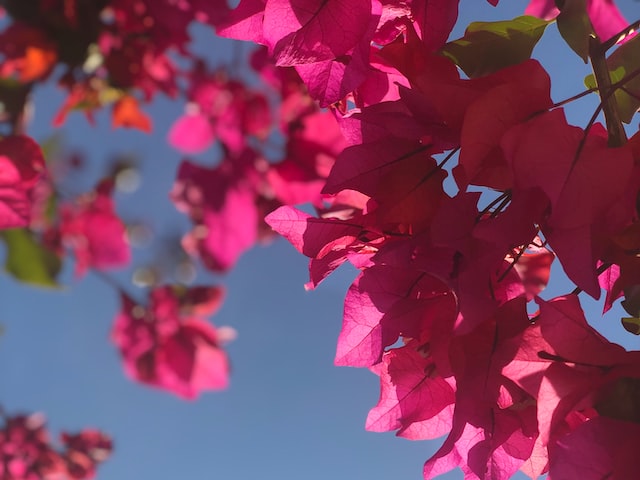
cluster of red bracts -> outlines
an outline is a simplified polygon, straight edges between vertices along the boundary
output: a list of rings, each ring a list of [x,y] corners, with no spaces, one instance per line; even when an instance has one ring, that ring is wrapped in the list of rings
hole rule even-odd
[[[568,124],[563,111],[550,99],[550,78],[535,59],[518,62],[463,79],[452,60],[433,54],[445,41],[457,11],[457,1],[439,2],[439,8],[424,13],[415,2],[402,2],[407,14],[394,2],[359,1],[355,10],[338,2],[312,10],[278,0],[244,1],[235,12],[235,22],[221,33],[266,44],[280,65],[294,65],[315,98],[328,104],[345,96],[344,85],[358,108],[341,117],[341,127],[350,144],[337,159],[322,190],[329,201],[314,217],[287,205],[266,216],[267,223],[310,259],[310,288],[314,287],[346,260],[362,271],[346,295],[343,325],[336,352],[336,364],[371,368],[381,378],[381,398],[368,417],[367,428],[376,431],[394,430],[410,440],[448,436],[442,448],[424,464],[425,479],[460,467],[467,478],[506,479],[520,469],[534,478],[548,472],[551,478],[626,478],[634,474],[630,451],[594,440],[599,434],[611,439],[616,431],[629,442],[638,442],[636,393],[640,387],[639,356],[607,341],[587,324],[576,293],[545,301],[539,296],[549,280],[551,264],[556,257],[577,288],[598,299],[602,287],[608,292],[606,306],[637,283],[639,260],[627,246],[640,244],[636,200],[640,183],[638,135],[627,145],[610,148],[606,131],[599,123],[584,129]],[[601,2],[589,3],[596,29],[603,28]],[[347,35],[330,35],[330,29],[345,30],[329,18],[343,18],[353,26]],[[445,183],[449,161],[457,154],[459,160],[453,171],[455,186]],[[552,10],[536,1],[530,8],[552,16]],[[324,81],[322,95],[314,90],[320,77]],[[539,307],[535,314],[528,313],[527,305]],[[366,20],[377,16],[373,30]]]
[[[97,465],[108,458],[112,449],[112,443],[109,437],[96,430],[85,430],[77,434],[62,433],[60,439],[63,449],[53,448],[42,414],[34,414],[27,416],[3,416],[4,424],[0,430],[0,477],[4,480],[89,480],[94,478]]]
[[[381,398],[367,418],[367,428],[376,431],[396,430],[405,438],[422,439],[448,435],[441,449],[424,465],[426,479],[459,467],[468,478],[505,480],[519,469],[534,477],[548,471],[550,478],[630,478],[635,475],[633,446],[640,438],[638,423],[640,381],[638,352],[628,352],[604,339],[586,321],[576,293],[549,300],[541,299],[555,257],[578,289],[596,298],[606,290],[605,309],[623,295],[628,309],[635,305],[640,273],[638,191],[640,187],[640,136],[613,149],[602,126],[572,127],[550,97],[550,78],[538,62],[530,59],[461,77],[456,63],[439,54],[457,20],[458,0],[366,0],[340,1],[242,0],[233,11],[224,2],[153,0],[120,1],[44,0],[25,6],[20,1],[5,2],[15,21],[3,32],[1,76],[15,79],[20,86],[1,85],[0,98],[7,106],[4,119],[16,128],[25,102],[10,102],[64,65],[60,82],[71,93],[56,120],[59,124],[70,110],[81,109],[89,115],[111,97],[114,125],[151,130],[150,120],[140,111],[134,93],[149,101],[157,92],[176,95],[178,70],[167,51],[185,51],[189,38],[187,28],[194,19],[214,25],[220,35],[262,43],[282,70],[255,56],[254,69],[272,87],[287,151],[279,163],[271,162],[264,146],[273,130],[269,96],[200,66],[187,76],[189,105],[168,136],[172,145],[187,153],[197,153],[219,140],[226,155],[215,168],[183,162],[171,197],[195,224],[184,240],[185,249],[214,271],[227,272],[246,249],[268,234],[263,219],[310,259],[310,289],[347,260],[362,271],[347,293],[335,363],[370,368],[381,378]],[[220,289],[156,287],[146,307],[125,296],[112,333],[130,378],[189,398],[227,385],[229,367],[218,330],[203,320],[221,304]],[[107,183],[72,206],[65,206],[46,229],[51,248],[69,247],[77,257],[77,273],[123,265],[130,259],[122,225],[115,214]],[[0,140],[0,227],[26,226],[34,189],[43,171],[42,156],[31,140],[15,135]],[[584,5],[596,33],[606,40],[627,24],[608,0],[590,0]],[[553,1],[533,0],[526,11],[549,19],[558,13]],[[66,442],[77,457],[95,449],[88,436]],[[318,110],[312,100],[335,107],[344,140],[329,113]],[[15,479],[28,467],[12,458],[3,465]],[[287,205],[310,202],[317,208],[317,218]],[[91,235],[97,229],[109,231],[107,244]],[[451,184],[447,164],[458,154]],[[24,422],[15,432],[40,431]],[[46,469],[57,463],[47,453]]]
[[[223,289],[216,287],[198,287],[182,290],[168,286],[156,287],[151,293],[149,306],[138,305],[123,294],[123,310],[116,318],[111,337],[123,357],[125,371],[129,377],[142,383],[169,391],[186,399],[194,399],[201,391],[222,389],[228,386],[229,366],[226,354],[221,348],[222,342],[229,339],[220,338],[213,326],[205,318],[214,313],[221,305],[223,298]]]

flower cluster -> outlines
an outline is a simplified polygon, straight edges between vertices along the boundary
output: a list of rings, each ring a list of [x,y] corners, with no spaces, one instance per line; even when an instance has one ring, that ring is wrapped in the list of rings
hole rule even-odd
[[[39,414],[27,415],[3,416],[4,424],[0,432],[0,477],[4,480],[88,480],[95,477],[96,467],[110,456],[112,443],[109,437],[97,430],[85,430],[76,434],[62,433],[60,440],[64,448],[61,450],[54,448],[51,444],[44,417]]]
[[[361,271],[347,292],[335,363],[372,369],[380,378],[381,398],[367,418],[367,428],[418,440],[448,435],[441,449],[423,465],[426,479],[460,467],[468,478],[503,480],[520,469],[532,477],[549,472],[549,478],[631,478],[635,475],[632,445],[639,439],[640,381],[638,354],[608,342],[587,323],[578,296],[581,291],[597,299],[605,291],[604,311],[620,298],[629,315],[623,325],[636,333],[640,324],[640,132],[628,141],[621,122],[629,123],[640,105],[640,41],[610,0],[567,1],[531,0],[525,15],[510,21],[473,23],[459,40],[446,43],[457,20],[458,0],[242,0],[231,10],[225,0],[9,0],[3,3],[12,20],[0,34],[0,122],[11,134],[0,139],[0,229],[31,226],[40,231],[42,246],[31,231],[4,231],[2,237],[11,252],[49,261],[68,247],[76,257],[76,273],[122,266],[131,260],[124,227],[114,211],[110,178],[72,204],[63,200],[51,185],[43,187],[44,159],[38,146],[22,134],[29,94],[36,84],[54,76],[69,93],[53,123],[60,126],[70,111],[83,110],[91,122],[96,109],[112,105],[112,125],[151,131],[152,121],[139,107],[161,93],[174,98],[183,90],[188,105],[169,133],[169,143],[184,154],[203,153],[217,141],[222,155],[217,164],[206,166],[186,158],[180,166],[170,198],[194,225],[182,241],[184,249],[212,271],[226,273],[249,247],[278,231],[310,260],[308,288],[314,288],[343,263],[349,262]],[[228,386],[229,362],[223,348],[225,333],[204,320],[222,305],[222,287],[179,287],[155,284],[146,307],[122,292],[122,308],[111,334],[130,378],[188,399]],[[49,448],[43,424],[32,417],[7,418],[1,443],[3,479],[89,478],[111,447],[107,438],[95,431],[62,437],[67,449],[62,455]],[[568,124],[562,103],[553,103],[549,74],[530,54],[553,17],[569,47],[595,67],[586,83],[600,94],[605,126],[592,119],[584,128]],[[195,21],[213,26],[220,36],[263,44],[250,60],[254,72],[268,88],[259,89],[221,69],[213,70],[189,52],[189,26]],[[577,290],[550,300],[541,298],[556,259]],[[16,277],[25,276],[20,258],[7,264]],[[296,208],[301,202],[315,206],[316,216]],[[175,55],[193,67],[184,72]]]
[[[228,383],[229,366],[226,354],[221,347],[223,341],[212,325],[206,322],[205,317],[214,313],[222,303],[223,289],[216,287],[195,287],[181,292],[169,286],[160,286],[151,291],[149,306],[145,307],[137,304],[123,294],[123,309],[115,321],[112,333],[112,339],[122,355],[125,371],[130,377],[145,384],[170,391],[186,399],[194,399],[203,390],[214,390],[226,388]]]

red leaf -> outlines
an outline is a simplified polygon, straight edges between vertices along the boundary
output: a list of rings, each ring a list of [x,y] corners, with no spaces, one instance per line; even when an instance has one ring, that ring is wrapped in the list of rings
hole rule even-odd
[[[523,190],[540,187],[545,193],[551,202],[551,215],[543,228],[546,237],[572,281],[595,298],[599,298],[600,288],[597,281],[596,260],[591,238],[591,229],[594,222],[607,212],[624,191],[620,186],[626,184],[633,167],[633,160],[630,148],[607,148],[606,139],[598,134],[588,134],[584,139],[584,132],[579,128],[568,125],[562,110],[558,109],[536,117],[509,130],[503,137],[502,148],[512,168],[514,177],[514,189]],[[615,163],[615,170],[609,167]]]
[[[569,434],[559,440],[555,447],[551,451],[550,460],[549,479],[560,480],[567,478],[574,478],[584,480],[600,480],[606,478],[616,479],[633,478],[637,475],[637,446],[640,441],[640,427],[637,423],[625,422],[601,416],[585,422]]]
[[[298,251],[311,258],[320,258],[332,250],[343,251],[354,242],[363,230],[363,227],[355,222],[328,218],[317,218],[289,206],[282,206],[267,216],[265,220],[274,230],[286,238]]]
[[[412,1],[412,16],[417,33],[422,39],[428,51],[435,51],[445,44],[456,22],[458,15],[458,0],[429,0],[425,1]]]
[[[288,66],[332,60],[350,52],[363,38],[369,29],[372,4],[371,0],[269,0],[266,5],[264,15],[264,33],[267,44],[273,52],[279,66]],[[367,44],[373,35],[371,31]]]
[[[551,105],[549,76],[536,60],[529,60],[521,64],[507,69],[503,73],[512,72],[513,80],[491,89],[471,104],[465,114],[461,137],[460,165],[464,168],[468,182],[472,184],[486,186],[499,190],[505,190],[511,187],[512,175],[506,160],[499,147],[501,138],[509,128],[527,119],[534,113],[547,110]],[[527,78],[526,82],[522,81],[523,76]]]
[[[266,43],[263,32],[264,12],[267,0],[241,0],[237,7],[221,22],[217,26],[216,33],[223,37],[241,40],[252,41],[256,43],[262,44]]]
[[[400,429],[398,435],[412,440],[436,438],[450,431],[455,393],[451,385],[443,378],[438,376],[433,360],[421,352],[416,342],[412,342],[404,347],[390,350],[383,355],[379,373],[381,385],[380,399],[377,405],[369,412],[366,423],[367,430],[380,432]]]
[[[359,42],[346,52],[333,58],[313,63],[303,63],[296,65],[296,70],[307,87],[311,97],[319,101],[321,107],[325,107],[332,103],[342,100],[349,93],[356,89],[370,74],[371,68],[369,64],[370,46],[370,40],[376,28],[380,13],[379,2],[375,1],[371,4],[372,10],[368,13],[369,22],[366,26],[367,28]]]
[[[378,141],[356,145],[346,148],[338,158],[327,180],[323,193],[335,194],[342,190],[350,189],[359,191],[371,197],[378,191],[387,185],[387,176],[405,162],[413,162],[424,163],[425,156],[430,152],[430,146],[421,144],[414,140],[407,140],[394,137],[387,137]]]
[[[625,358],[626,352],[624,348],[607,340],[587,323],[577,295],[568,295],[546,302],[541,299],[536,300],[540,308],[540,315],[537,322],[541,327],[541,332],[546,341],[554,348],[554,352],[550,352],[558,355],[570,362],[604,366],[622,362]]]
[[[448,287],[442,282],[431,275],[406,269],[382,266],[375,266],[365,270],[354,282],[348,292],[345,300],[343,326],[339,337],[335,361],[336,365],[353,366],[372,366],[380,361],[384,348],[395,343],[400,336],[419,337],[422,329],[433,322],[452,320],[455,314],[455,300]]]
[[[438,452],[426,462],[423,470],[424,478],[433,478],[459,467],[464,473],[466,478],[474,478],[486,480],[508,480],[517,472],[531,453],[535,439],[522,432],[523,423],[533,424],[535,420],[535,408],[529,407],[518,413],[507,410],[495,410],[492,416],[490,425],[478,426],[471,423],[464,424],[462,431],[454,443],[448,439]]]

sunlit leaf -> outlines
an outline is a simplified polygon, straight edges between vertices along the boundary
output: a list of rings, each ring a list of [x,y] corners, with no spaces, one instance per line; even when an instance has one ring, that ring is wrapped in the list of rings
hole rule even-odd
[[[446,44],[442,49],[442,53],[451,59],[471,78],[487,75],[508,66],[517,64],[522,62],[530,57],[534,47],[541,37],[549,21],[529,16],[521,16],[512,20],[492,22],[474,22],[470,24],[462,38]]]

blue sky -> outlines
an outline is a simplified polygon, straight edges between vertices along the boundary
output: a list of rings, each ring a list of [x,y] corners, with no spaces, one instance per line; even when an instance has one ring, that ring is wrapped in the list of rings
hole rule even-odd
[[[9,413],[44,411],[54,433],[93,425],[114,436],[115,455],[101,467],[98,478],[105,480],[247,479],[310,480],[421,480],[423,463],[442,441],[412,442],[386,434],[367,433],[363,426],[368,411],[378,401],[378,378],[366,370],[333,367],[335,344],[340,328],[344,295],[356,271],[344,267],[312,293],[305,291],[307,261],[282,240],[248,252],[225,279],[200,274],[199,281],[223,281],[228,290],[227,301],[212,321],[217,325],[232,325],[240,334],[228,348],[234,370],[229,391],[205,394],[195,402],[184,402],[167,393],[134,384],[124,376],[118,354],[107,338],[119,306],[116,291],[93,274],[74,282],[70,263],[62,274],[67,286],[60,291],[32,289],[0,275],[0,324],[5,328],[0,340],[0,402]],[[131,153],[141,159],[142,187],[133,194],[117,194],[118,209],[126,220],[146,219],[160,235],[186,229],[189,223],[175,211],[167,196],[181,158],[164,140],[168,128],[182,110],[182,105],[162,99],[149,109],[154,121],[154,135],[111,129],[106,115],[98,115],[98,126],[92,129],[79,114],[72,114],[64,129],[68,146],[86,151],[89,160],[88,179],[76,186],[80,192],[106,171],[105,161],[115,153]],[[559,41],[553,24],[534,54],[552,74],[553,98],[557,101],[578,93],[588,68]],[[460,22],[453,37],[460,36],[469,20],[510,19],[523,11],[525,2],[505,1],[497,10],[480,0],[462,1]],[[30,133],[40,140],[52,134],[51,119],[64,98],[53,86],[39,92],[35,100],[35,118]],[[600,305],[589,301],[588,317],[611,339],[622,341],[627,348],[637,348],[638,340],[621,329],[619,308],[600,321]],[[197,50],[229,58],[228,44],[213,43],[212,36],[197,31]],[[570,122],[584,126],[596,103],[587,99],[568,112]],[[640,14],[637,1],[619,2],[630,21]],[[569,291],[561,281],[546,297]],[[131,272],[114,275],[125,286]],[[136,249],[136,259],[148,256],[150,252]],[[459,471],[443,478],[461,478]],[[127,286],[138,299],[142,293]]]

